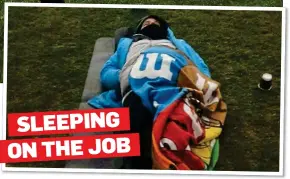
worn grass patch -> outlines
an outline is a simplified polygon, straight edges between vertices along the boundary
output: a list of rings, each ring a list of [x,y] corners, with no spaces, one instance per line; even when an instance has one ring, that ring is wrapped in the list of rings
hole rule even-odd
[[[163,16],[169,21],[177,37],[182,38],[189,42],[204,59],[211,69],[213,78],[222,84],[222,93],[229,110],[225,128],[221,140],[220,158],[217,165],[216,170],[238,171],[279,171],[279,129],[280,111],[281,29],[281,12],[212,11],[162,10],[154,10],[150,12]],[[129,10],[115,9],[82,9],[60,8],[27,8],[11,7],[9,11],[8,56],[8,80],[7,113],[22,112],[60,110],[69,110],[78,108],[94,45],[96,39],[106,36],[112,36],[117,28],[134,24],[138,17]],[[263,72],[273,73],[273,90],[266,92],[257,89],[257,84]],[[40,162],[14,164],[8,166],[35,167],[63,167],[64,161]],[[137,0],[131,3],[138,3]],[[254,3],[259,1],[250,1]]]

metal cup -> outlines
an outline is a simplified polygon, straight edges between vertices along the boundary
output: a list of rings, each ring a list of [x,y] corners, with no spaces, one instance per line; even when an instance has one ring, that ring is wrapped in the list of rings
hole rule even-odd
[[[262,90],[271,90],[272,88],[272,75],[268,73],[264,73],[261,78],[260,81],[259,85],[258,83],[258,88],[260,88]]]

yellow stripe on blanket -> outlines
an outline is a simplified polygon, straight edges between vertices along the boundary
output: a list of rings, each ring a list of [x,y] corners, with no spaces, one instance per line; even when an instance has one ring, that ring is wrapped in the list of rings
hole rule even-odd
[[[222,130],[222,128],[212,127],[210,128],[204,130],[206,130],[205,134],[205,138],[200,142],[200,145],[196,146],[191,148],[191,151],[201,158],[208,166],[210,164],[210,160],[212,156],[212,152],[214,145],[216,141],[216,138],[221,134]]]
[[[198,156],[208,165],[210,165],[212,155],[212,151],[214,146],[216,142],[216,139],[215,139],[211,141],[209,141],[204,143],[203,146],[198,147],[194,148],[193,147],[191,151]]]

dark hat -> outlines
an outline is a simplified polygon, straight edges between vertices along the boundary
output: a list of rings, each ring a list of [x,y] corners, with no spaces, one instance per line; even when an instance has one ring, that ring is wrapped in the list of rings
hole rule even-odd
[[[160,17],[156,15],[149,15],[144,17],[140,20],[139,21],[136,29],[136,33],[138,33],[141,29],[142,25],[146,19],[147,20],[148,18],[152,18],[156,20],[160,23],[160,27],[164,28],[166,31],[167,29],[169,26],[169,25],[165,20]]]

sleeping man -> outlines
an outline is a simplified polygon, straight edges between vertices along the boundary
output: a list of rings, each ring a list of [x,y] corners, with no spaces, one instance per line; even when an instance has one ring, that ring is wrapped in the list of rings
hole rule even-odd
[[[222,130],[226,114],[226,105],[223,101],[221,96],[219,83],[211,79],[210,73],[208,68],[201,57],[196,53],[190,45],[183,40],[175,37],[167,22],[158,16],[150,15],[141,19],[134,34],[130,37],[121,38],[118,44],[117,50],[105,64],[101,71],[101,82],[103,86],[109,90],[90,100],[89,104],[96,108],[103,108],[126,107],[130,108],[130,121],[131,133],[139,133],[140,137],[140,149],[141,156],[125,158],[123,168],[134,169],[153,169],[198,170],[212,169],[217,161],[218,147],[218,137]]]

